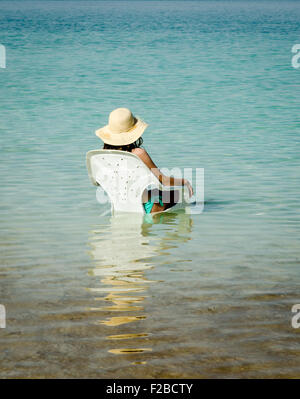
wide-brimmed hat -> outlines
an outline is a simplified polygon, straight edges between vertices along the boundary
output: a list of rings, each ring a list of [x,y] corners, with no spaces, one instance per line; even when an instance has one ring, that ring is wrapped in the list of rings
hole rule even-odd
[[[136,141],[142,135],[148,124],[146,123],[138,117],[133,116],[132,112],[126,108],[118,108],[110,113],[109,118],[109,124],[95,131],[95,134],[107,144],[114,145],[127,145],[132,143]]]

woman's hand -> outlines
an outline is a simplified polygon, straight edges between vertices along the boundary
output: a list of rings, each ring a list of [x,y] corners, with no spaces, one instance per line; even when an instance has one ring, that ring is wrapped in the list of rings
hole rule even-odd
[[[184,180],[184,185],[186,185],[189,191],[189,195],[191,198],[194,193],[193,188],[189,181],[185,179]]]

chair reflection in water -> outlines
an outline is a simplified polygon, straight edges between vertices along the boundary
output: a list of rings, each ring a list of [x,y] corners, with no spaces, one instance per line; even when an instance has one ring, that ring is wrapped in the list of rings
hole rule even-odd
[[[96,305],[90,309],[104,313],[103,317],[97,322],[106,327],[110,344],[109,352],[116,354],[138,353],[151,351],[151,342],[145,339],[151,336],[151,328],[149,324],[148,315],[144,307],[146,300],[147,308],[152,307],[146,292],[159,282],[148,279],[145,272],[154,269],[155,265],[159,264],[159,258],[165,251],[180,245],[190,239],[191,225],[192,218],[183,212],[178,214],[164,213],[153,215],[153,223],[172,225],[172,232],[165,228],[163,233],[156,237],[151,231],[153,224],[141,214],[120,213],[104,218],[103,225],[96,226],[91,232],[90,243],[91,249],[90,253],[95,267],[89,273],[95,277],[94,286],[88,290],[95,294],[95,301],[101,306]],[[122,342],[127,342],[124,348]]]
[[[189,210],[189,203],[190,203],[188,190],[186,186],[163,186],[157,178],[139,157],[132,153],[126,151],[112,150],[94,150],[87,153],[87,165],[89,176],[93,184],[97,186],[101,186],[108,196],[110,200],[112,213],[121,212],[139,213],[144,215],[145,211],[143,204],[146,190],[152,194],[156,196],[159,191],[163,196],[163,202],[168,204],[173,191],[173,198],[176,193],[176,204],[161,212],[172,212],[179,209],[185,209],[188,214]]]

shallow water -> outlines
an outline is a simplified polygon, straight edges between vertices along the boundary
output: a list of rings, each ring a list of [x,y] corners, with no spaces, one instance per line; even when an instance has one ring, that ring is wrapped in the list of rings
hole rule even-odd
[[[300,71],[291,67],[291,47],[300,41],[300,5],[296,2],[197,2],[133,2],[16,2],[0,2],[0,41],[7,49],[7,69],[0,69],[0,177],[1,234],[0,275],[0,303],[6,306],[7,328],[0,330],[0,377],[124,377],[247,377],[300,377],[299,330],[291,328],[291,305],[300,303],[299,196],[299,95]],[[85,167],[85,153],[101,145],[92,132],[106,123],[107,114],[116,106],[127,106],[151,124],[143,137],[145,146],[159,166],[205,168],[205,206],[202,214],[166,214],[149,219],[128,216],[110,217],[108,206],[98,204]]]

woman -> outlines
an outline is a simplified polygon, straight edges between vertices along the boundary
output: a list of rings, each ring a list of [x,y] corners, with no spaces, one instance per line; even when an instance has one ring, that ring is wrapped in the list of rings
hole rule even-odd
[[[98,129],[95,133],[104,143],[103,149],[111,149],[131,152],[139,157],[159,180],[164,186],[181,186],[185,185],[188,187],[190,196],[193,196],[193,190],[191,184],[185,179],[170,177],[165,176],[154,163],[145,149],[141,147],[143,141],[141,137],[148,125],[145,122],[138,118],[133,116],[130,110],[126,108],[118,108],[111,112],[109,116],[109,123],[104,128]],[[168,198],[167,202],[164,194],[158,191],[154,197],[152,193],[146,191],[143,195],[143,202],[146,214],[162,211],[174,205],[179,200],[175,198],[176,192],[172,192],[172,198]]]

